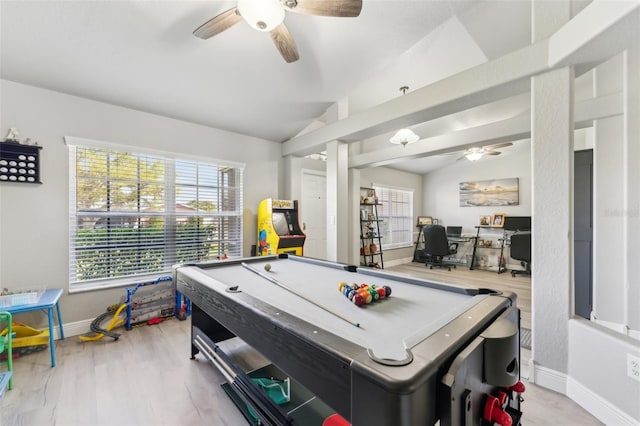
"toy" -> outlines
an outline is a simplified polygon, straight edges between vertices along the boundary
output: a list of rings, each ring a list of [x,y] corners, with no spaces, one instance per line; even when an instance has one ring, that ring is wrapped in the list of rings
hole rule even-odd
[[[82,341],[94,341],[99,340],[106,335],[117,341],[121,334],[110,331],[114,328],[124,323],[124,319],[118,317],[127,305],[123,304],[118,307],[109,323],[105,329],[100,327],[101,323],[111,315],[112,311],[110,309],[96,318],[91,324],[90,328],[94,335],[90,336],[82,335],[78,337]]]

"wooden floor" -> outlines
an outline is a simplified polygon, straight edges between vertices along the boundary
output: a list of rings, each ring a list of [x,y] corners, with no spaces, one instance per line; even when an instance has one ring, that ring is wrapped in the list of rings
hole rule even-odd
[[[437,268],[431,269],[420,263],[413,262],[385,268],[386,271],[402,274],[424,279],[472,287],[488,288],[501,291],[510,291],[517,295],[517,304],[521,311],[521,327],[531,329],[531,280],[530,276],[522,275],[517,275],[513,278],[509,272],[500,273],[484,270],[469,270],[465,265],[460,265],[450,271],[445,268]]]
[[[189,321],[169,320],[157,325],[137,328],[123,334],[117,342],[108,337],[96,342],[80,343],[75,336],[56,342],[57,366],[51,369],[48,350],[26,356],[14,362],[15,385],[0,402],[2,426],[25,425],[221,425],[240,426],[247,423],[221,388],[225,378],[199,354],[195,360],[190,360]],[[528,388],[525,395],[523,425],[597,425],[601,424],[581,408],[564,396],[527,383]],[[431,271],[418,263],[388,269],[417,276],[444,276],[443,281],[492,287],[492,280],[498,278],[505,281],[504,285],[516,289],[523,302],[527,300],[526,293],[528,278],[512,278],[507,274],[500,275],[460,268],[456,271]],[[255,368],[267,362],[240,341],[231,341],[227,347],[242,366]]]

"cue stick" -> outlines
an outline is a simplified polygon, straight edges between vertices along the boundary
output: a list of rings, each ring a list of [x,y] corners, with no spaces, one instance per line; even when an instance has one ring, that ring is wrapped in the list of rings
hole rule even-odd
[[[276,279],[265,274],[244,262],[240,264],[247,269],[274,284],[305,300],[310,303],[339,318],[344,321],[345,321],[354,326],[360,328],[360,324],[352,321],[348,318],[339,313],[332,310],[320,304],[315,301],[308,298],[294,289],[281,282]]]

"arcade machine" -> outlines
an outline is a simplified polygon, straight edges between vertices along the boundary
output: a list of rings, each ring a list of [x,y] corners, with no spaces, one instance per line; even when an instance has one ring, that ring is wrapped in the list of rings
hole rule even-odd
[[[297,200],[274,200],[269,198],[261,201],[258,208],[258,243],[256,253],[259,256],[285,253],[294,254],[299,256],[303,256],[303,247],[306,237],[299,224],[299,209]]]

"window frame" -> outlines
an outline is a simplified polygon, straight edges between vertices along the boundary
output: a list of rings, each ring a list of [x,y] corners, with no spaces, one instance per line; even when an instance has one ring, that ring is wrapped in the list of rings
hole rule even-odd
[[[375,190],[379,203],[383,205],[378,209],[378,218],[381,219],[381,234],[383,237],[381,241],[382,250],[387,250],[411,247],[414,245],[414,232],[413,228],[414,220],[414,210],[413,206],[414,200],[414,190],[409,188],[402,188],[381,184],[373,184],[372,187]],[[386,194],[387,191],[390,195],[396,193],[400,193],[408,197],[408,201],[404,202],[398,201],[394,203]],[[398,232],[406,233],[406,239],[399,241],[394,241],[390,234]],[[398,210],[391,205],[393,204],[400,205],[407,204],[401,215],[395,215],[391,213]],[[406,228],[393,228],[395,223],[397,227],[399,221],[405,224]]]
[[[186,227],[183,231],[188,239],[186,245],[187,249],[197,251],[203,240],[199,226],[192,230],[186,222],[199,224],[204,220],[216,230],[212,246],[225,245],[235,247],[228,255],[241,257],[243,249],[243,215],[244,164],[231,162],[210,158],[155,150],[138,147],[66,136],[65,142],[69,149],[69,286],[69,293],[125,286],[152,280],[172,274],[173,259],[178,259],[177,251],[183,243],[178,240],[180,230],[179,221],[185,222]],[[137,207],[111,210],[105,208],[93,216],[107,218],[134,217],[138,222],[154,217],[163,219],[159,228],[163,233],[161,239],[162,255],[157,259],[160,263],[159,270],[127,270],[130,274],[110,276],[90,279],[79,279],[77,272],[78,263],[76,257],[78,250],[77,229],[80,218],[90,216],[95,212],[90,209],[82,209],[77,206],[77,181],[86,177],[77,176],[76,163],[78,148],[106,151],[107,157],[112,151],[131,155],[138,160],[138,167],[133,173],[132,182],[141,182],[140,163],[149,156],[163,163],[164,172],[159,181],[164,192],[161,197],[163,205],[157,211],[141,211],[139,200]],[[196,207],[193,212],[183,212],[177,210],[179,187],[184,186],[176,172],[176,164],[190,165],[196,170],[210,169],[216,172],[214,178],[216,191],[197,177],[195,183],[190,185],[198,191],[207,191],[217,209],[209,211],[200,208],[200,194],[195,197]],[[119,248],[117,243],[106,244],[107,250]],[[142,246],[135,245],[131,246],[133,252],[142,250]],[[140,234],[135,232],[124,237],[134,239],[133,234]],[[225,197],[230,198],[231,208]],[[106,182],[113,181],[105,176]],[[136,196],[141,197],[139,191]],[[151,265],[153,269],[158,265]]]

